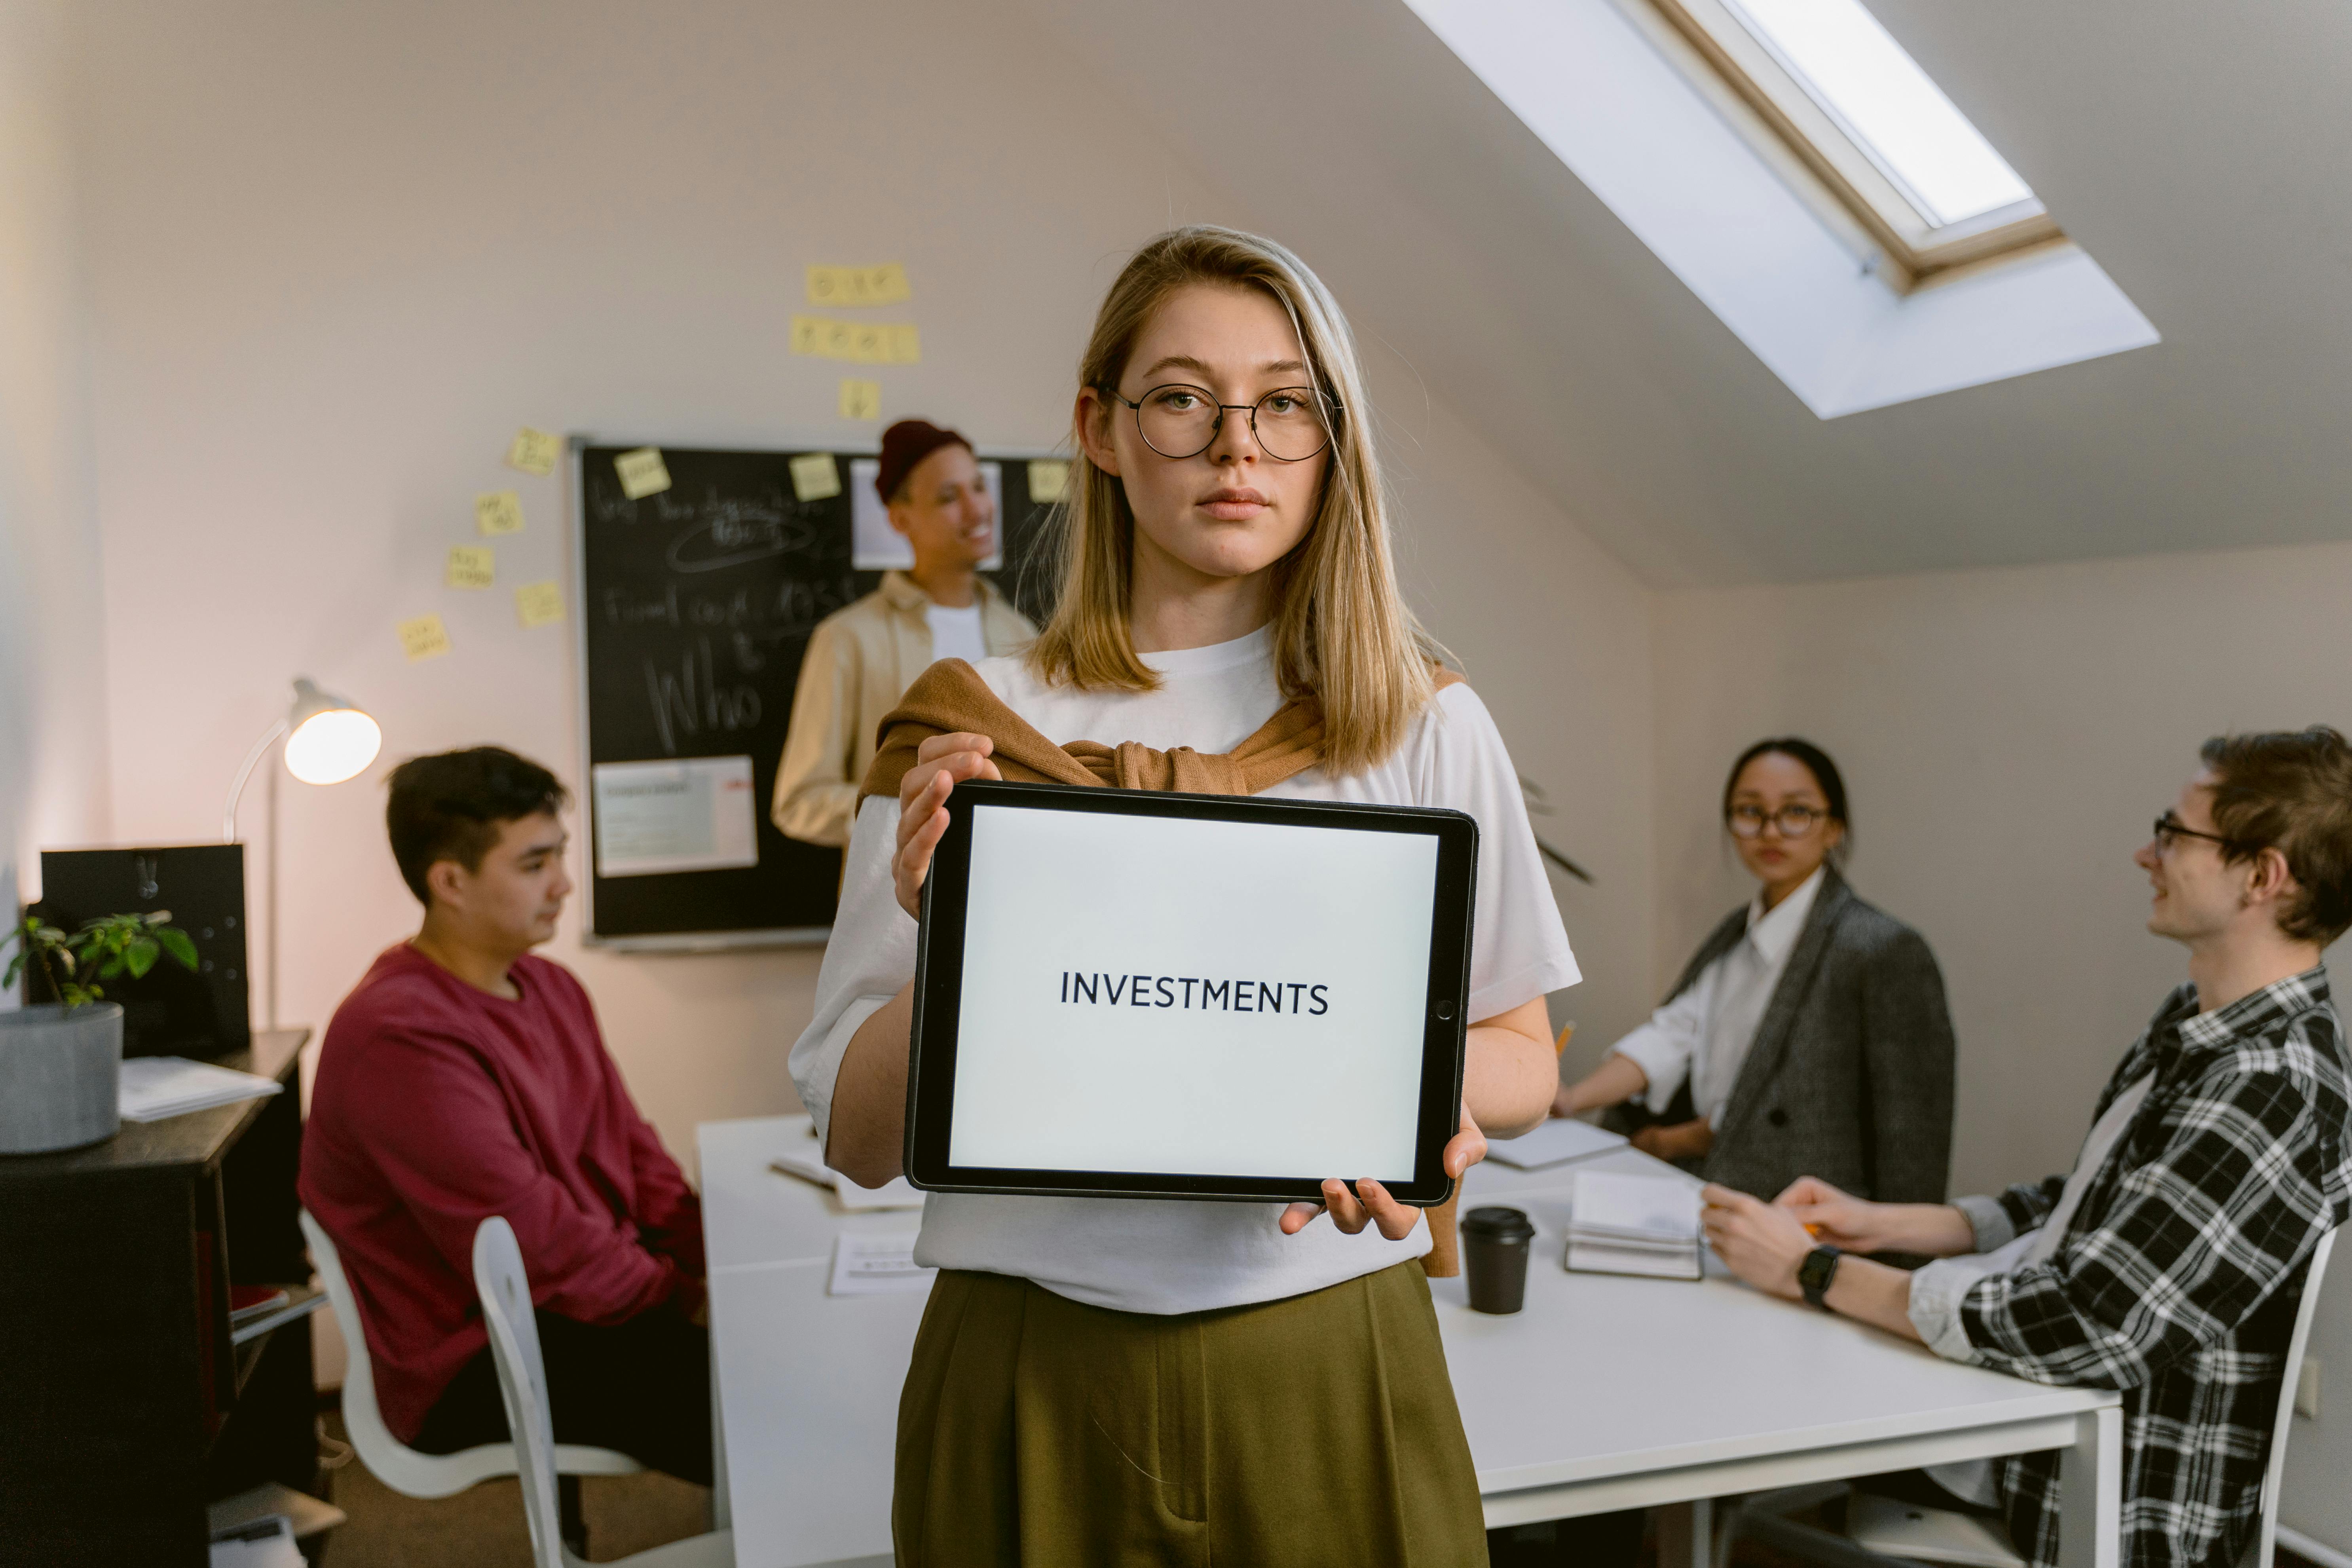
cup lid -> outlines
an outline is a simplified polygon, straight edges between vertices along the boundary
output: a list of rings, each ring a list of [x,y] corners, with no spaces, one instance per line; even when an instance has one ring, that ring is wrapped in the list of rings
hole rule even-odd
[[[1515,1207],[1495,1205],[1472,1209],[1461,1217],[1459,1227],[1463,1233],[1500,1240],[1516,1240],[1530,1238],[1535,1235],[1535,1228],[1524,1212]]]

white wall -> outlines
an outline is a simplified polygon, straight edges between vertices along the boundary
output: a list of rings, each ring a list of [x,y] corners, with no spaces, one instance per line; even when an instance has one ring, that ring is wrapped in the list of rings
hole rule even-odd
[[[0,921],[13,918],[18,898],[37,894],[37,847],[94,841],[107,835],[105,715],[107,655],[97,535],[89,499],[84,314],[77,262],[76,205],[71,152],[71,62],[64,5],[54,0],[0,5]]]
[[[304,673],[366,705],[385,725],[386,757],[362,780],[324,791],[286,782],[283,1017],[319,1025],[374,952],[409,930],[415,914],[381,841],[382,771],[405,754],[496,740],[571,773],[575,750],[566,634],[517,630],[502,584],[559,574],[557,488],[499,466],[517,425],[715,446],[873,435],[833,417],[839,366],[786,352],[806,262],[905,260],[926,362],[881,373],[887,417],[917,411],[956,423],[982,443],[1051,444],[1066,426],[1072,367],[1097,300],[1129,249],[1172,220],[1251,221],[1136,125],[1111,126],[1045,36],[971,7],[895,0],[849,10],[720,1],[694,6],[226,4],[194,12],[146,0],[97,0],[87,7],[86,200],[95,322],[96,454],[116,665],[110,696],[116,831],[145,840],[208,837],[235,763]],[[1562,1010],[1627,1016],[1647,968],[1647,597],[1633,578],[1508,473],[1455,417],[1422,401],[1409,367],[1381,357],[1373,371],[1394,436],[1416,600],[1461,653],[1535,775],[1573,816],[1548,830],[1595,863],[1612,904],[1570,900],[1571,931],[1601,981]],[[583,973],[638,1100],[688,1164],[695,1121],[789,1108],[782,1052],[806,1019],[817,958],[811,951],[652,960],[582,952],[571,930],[551,950]],[[498,542],[500,590],[470,595],[438,586],[446,548],[469,538],[471,494],[512,484],[523,490],[529,531]],[[457,651],[412,667],[394,643],[395,619],[439,611]],[[162,662],[194,672],[186,692],[160,691],[142,674]],[[261,837],[257,788],[245,826]]]
[[[2129,858],[2189,775],[2209,734],[2325,722],[2352,731],[2352,545],[2329,545],[1663,595],[1656,613],[1658,908],[1654,952],[1658,982],[1748,889],[1715,825],[1724,770],[1744,743],[1769,733],[1801,733],[1826,747],[1848,779],[1858,833],[1852,876],[1861,893],[1924,932],[1943,964],[1960,1047],[1954,1190],[1982,1191],[2067,1168],[2084,1134],[2095,1092],[2183,968],[2179,949],[2145,932],[2147,883]],[[2352,1501],[2335,1480],[2352,1462],[2352,1295],[2340,1283],[2324,1306],[2315,1349],[2341,1382],[2319,1423],[2297,1423],[2286,1502],[2287,1521],[2336,1546],[2352,1548]]]

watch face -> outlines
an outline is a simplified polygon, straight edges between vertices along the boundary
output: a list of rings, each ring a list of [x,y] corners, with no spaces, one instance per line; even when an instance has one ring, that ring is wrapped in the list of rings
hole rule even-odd
[[[1811,1250],[1801,1264],[1798,1278],[1801,1288],[1811,1301],[1817,1305],[1821,1304],[1821,1295],[1829,1287],[1841,1254],[1836,1248],[1824,1246]]]

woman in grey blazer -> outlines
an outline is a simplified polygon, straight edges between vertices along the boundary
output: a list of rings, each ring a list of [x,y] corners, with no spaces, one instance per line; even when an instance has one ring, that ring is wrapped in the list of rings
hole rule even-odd
[[[1724,820],[1740,860],[1762,886],[1752,904],[1731,912],[1703,943],[1653,1019],[1616,1043],[1600,1068],[1556,1097],[1557,1115],[1605,1108],[1638,1146],[1726,1185],[1770,1200],[1801,1175],[1813,1174],[1879,1202],[1942,1202],[1946,1193],[1953,1110],[1954,1041],[1938,967],[1921,936],[1854,895],[1837,866],[1850,829],[1845,788],[1832,759],[1808,742],[1788,737],[1757,742],[1736,762],[1724,793]]]

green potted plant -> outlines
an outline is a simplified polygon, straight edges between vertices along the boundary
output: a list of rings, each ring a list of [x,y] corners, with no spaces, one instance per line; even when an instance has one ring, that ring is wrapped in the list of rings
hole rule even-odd
[[[102,982],[145,975],[164,956],[193,971],[199,967],[196,951],[186,932],[170,925],[169,910],[100,917],[71,933],[28,915],[0,942],[16,947],[0,984],[13,988],[28,966],[38,966],[58,1002],[0,1014],[0,1154],[32,1153],[79,1147],[112,1137],[118,1129],[123,1014],[121,1005],[105,1001]]]

